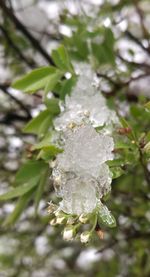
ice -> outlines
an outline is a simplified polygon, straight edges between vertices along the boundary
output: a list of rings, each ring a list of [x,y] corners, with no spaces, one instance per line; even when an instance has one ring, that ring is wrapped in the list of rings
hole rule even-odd
[[[112,136],[114,125],[118,125],[119,120],[115,112],[108,108],[105,99],[99,90],[97,81],[94,73],[90,67],[80,64],[78,70],[77,70],[80,75],[76,84],[70,96],[68,94],[65,98],[65,102],[60,104],[61,113],[54,121],[55,130],[60,134],[61,142],[63,146],[63,153],[58,154],[55,163],[52,173],[52,178],[55,190],[58,197],[63,198],[59,205],[60,205],[60,209],[69,214],[78,214],[91,213],[96,207],[100,203],[100,199],[111,190],[112,175],[106,162],[106,161],[114,159],[113,148],[114,150],[114,142]],[[109,212],[104,208],[103,210],[104,215]],[[94,129],[96,127],[102,127],[99,131]]]
[[[114,147],[113,139],[109,136],[101,135],[103,134],[98,134],[92,126],[85,125],[76,129],[76,130],[68,135],[68,139],[66,140],[64,148],[64,153],[58,154],[57,159],[57,163],[60,168],[65,171],[71,171],[82,174],[86,174],[90,173],[93,177],[98,177],[99,173],[99,169],[101,164],[108,160],[112,160],[113,156],[112,151]]]
[[[61,209],[65,212],[71,214],[75,214],[79,215],[83,213],[88,213],[92,212],[94,208],[95,208],[97,203],[96,192],[96,187],[95,180],[94,180],[88,176],[81,176],[68,180],[66,184],[63,188],[63,199],[60,204]]]
[[[111,185],[112,177],[109,168],[105,162],[109,160],[113,159],[112,151],[114,147],[113,139],[109,136],[104,135],[97,133],[93,127],[89,125],[84,125],[67,132],[66,137],[64,149],[63,153],[57,155],[56,164],[52,172],[52,178],[54,186],[57,196],[62,198],[60,205],[60,207],[64,212],[72,214],[91,213],[96,206],[98,199],[100,199],[105,195],[111,190]]]
[[[60,209],[69,214],[75,214],[79,215],[84,213],[88,213],[92,212],[95,208],[99,200],[100,199],[111,190],[111,176],[109,168],[106,164],[102,164],[99,171],[99,175],[97,179],[91,176],[90,174],[78,175],[72,172],[65,172],[61,170],[57,167],[53,169],[52,175],[54,187],[58,197],[62,198],[60,205]]]
[[[90,123],[95,127],[102,126],[105,124],[107,125],[112,123],[116,124],[118,121],[118,119],[115,112],[110,110],[106,105],[106,101],[102,94],[100,93],[98,87],[93,83],[92,85],[92,80],[86,76],[81,75],[78,80],[78,81],[71,94],[71,96],[66,95],[65,101],[65,105],[60,109],[64,111],[54,120],[54,125],[56,130],[65,130],[68,126],[69,123],[74,123],[78,125],[82,124],[82,122],[86,121]]]
[[[107,164],[105,164],[105,163],[101,165],[99,171],[99,175],[97,179],[98,183],[98,192],[99,198],[101,198],[109,192],[111,191],[112,174],[111,173]]]
[[[75,177],[75,173],[71,172],[66,172],[61,169],[57,166],[53,169],[51,177],[51,179],[53,182],[54,187],[57,195],[59,197],[63,197],[63,193],[64,187],[65,187],[68,180],[76,178]]]
[[[115,224],[115,220],[111,213],[107,207],[108,206],[104,205],[100,202],[99,203],[99,215],[102,220],[105,224],[110,225],[108,226]]]

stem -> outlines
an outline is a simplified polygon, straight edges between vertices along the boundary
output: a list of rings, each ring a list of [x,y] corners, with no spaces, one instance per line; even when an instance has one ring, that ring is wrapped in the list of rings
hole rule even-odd
[[[4,0],[0,0],[0,6],[3,11],[8,18],[14,23],[17,29],[23,33],[33,46],[45,59],[49,64],[54,65],[54,63],[52,59],[49,55],[43,48],[40,44],[38,40],[34,37],[31,34],[18,18],[15,15],[10,8],[7,7]]]
[[[144,172],[145,178],[147,182],[148,185],[150,185],[150,174],[145,163],[143,158],[143,154],[141,148],[139,147],[140,162]]]

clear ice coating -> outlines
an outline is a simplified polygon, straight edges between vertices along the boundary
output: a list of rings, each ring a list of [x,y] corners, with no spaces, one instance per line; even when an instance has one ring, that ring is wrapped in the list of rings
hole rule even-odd
[[[76,123],[74,124],[79,125],[85,122],[89,122],[95,127],[103,126],[104,124],[108,125],[112,123],[114,124],[118,124],[118,119],[115,112],[111,110],[107,107],[105,98],[103,96],[99,91],[96,84],[92,84],[92,80],[85,76],[86,75],[81,75],[79,78],[77,83],[72,92],[71,96],[66,96],[65,100],[65,104],[63,107],[63,112],[54,121],[54,125],[56,130],[65,130],[68,126],[69,123]]]
[[[99,198],[101,198],[105,195],[110,192],[111,188],[112,177],[112,173],[111,173],[107,164],[104,163],[100,165],[99,174],[98,179],[97,177],[98,187],[97,185],[98,194]]]
[[[85,125],[74,129],[73,131],[68,131],[67,137],[64,148],[64,152],[58,155],[56,161],[56,167],[53,169],[52,176],[54,187],[58,197],[62,198],[60,205],[60,207],[64,212],[73,214],[90,213],[96,206],[97,200],[101,198],[111,190],[111,186],[110,186],[112,178],[109,168],[105,163],[108,159],[109,160],[113,159],[112,151],[114,147],[113,139],[111,137],[97,133],[93,127],[89,125]]]
[[[63,199],[60,204],[60,208],[65,212],[69,214],[75,214],[79,215],[83,213],[88,213],[92,212],[94,208],[95,208],[97,203],[96,192],[96,181],[91,178],[88,176],[82,176],[78,177],[75,177],[77,178],[67,180],[67,181],[62,191],[63,197]]]
[[[115,224],[115,219],[109,210],[106,205],[104,205],[100,202],[98,203],[99,209],[99,215],[101,219],[103,222],[104,223],[107,225],[112,226],[110,225],[115,225],[116,223]]]
[[[117,126],[119,121],[115,112],[109,109],[106,104],[106,101],[102,94],[99,92],[97,80],[93,83],[94,77],[94,73],[89,66],[85,66],[84,64],[80,64],[78,71],[80,75],[77,83],[72,92],[71,96],[66,96],[64,104],[60,102],[61,113],[54,121],[54,125],[55,129],[60,135],[64,151],[56,156],[56,164],[52,172],[52,178],[55,190],[58,197],[62,198],[60,205],[60,209],[69,214],[75,214],[79,215],[83,213],[89,213],[93,211],[100,202],[100,199],[111,190],[112,175],[106,162],[106,161],[114,159],[113,148],[114,150],[114,142],[111,136],[115,124]],[[105,125],[106,126],[97,132],[94,128]],[[106,212],[109,218],[108,212],[105,208],[100,210],[105,214]]]
[[[59,168],[60,168],[64,171],[72,171],[78,174],[89,174],[92,176],[97,178],[99,175],[100,165],[108,160],[112,160],[113,156],[112,152],[114,148],[114,144],[113,139],[109,136],[104,135],[97,133],[93,127],[89,125],[85,125],[76,129],[68,135],[64,148],[64,153],[58,154],[57,159],[57,163]]]

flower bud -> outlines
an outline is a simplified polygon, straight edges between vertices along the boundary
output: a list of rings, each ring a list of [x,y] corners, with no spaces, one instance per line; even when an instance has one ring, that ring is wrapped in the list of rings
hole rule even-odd
[[[54,213],[56,217],[66,216],[65,215],[65,214],[62,210],[61,211],[59,207],[57,210],[56,209]]]
[[[56,165],[56,160],[52,160],[49,164],[51,168],[54,168]]]
[[[56,205],[51,202],[47,203],[49,204],[48,208],[48,212],[49,214],[53,214],[56,209],[57,209],[57,205]]]
[[[84,243],[88,243],[90,239],[91,235],[92,234],[88,231],[84,231],[86,232],[81,233],[80,238],[81,242]]]
[[[65,221],[66,217],[64,216],[60,216],[56,217],[56,223],[59,224],[63,224]]]
[[[71,225],[75,223],[76,219],[70,216],[69,218],[68,216],[67,223],[69,225]]]
[[[148,142],[144,147],[144,151],[146,154],[150,154],[150,142]]]
[[[53,218],[50,222],[50,225],[54,226],[57,225],[57,221],[55,217],[54,220]]]
[[[84,224],[87,223],[87,222],[89,218],[87,214],[81,214],[79,218],[79,221]]]
[[[70,227],[66,227],[64,230],[63,235],[63,239],[67,241],[69,241],[73,239],[74,235],[75,232],[73,227],[72,226]]]

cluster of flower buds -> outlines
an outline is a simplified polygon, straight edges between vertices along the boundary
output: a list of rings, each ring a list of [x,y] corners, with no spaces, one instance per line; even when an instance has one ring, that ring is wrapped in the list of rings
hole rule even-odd
[[[100,239],[104,239],[104,234],[100,227],[98,227],[98,221],[100,224],[104,224],[110,227],[114,227],[116,224],[115,219],[111,213],[105,205],[103,205],[99,200],[99,203],[96,208],[92,213],[86,214],[81,214],[80,216],[68,214],[63,212],[58,205],[56,205],[51,202],[49,204],[48,208],[48,212],[51,218],[50,223],[51,226],[56,226],[60,225],[64,226],[63,233],[63,239],[67,241],[71,241],[76,238],[80,239],[81,243],[87,243],[91,240],[95,230]]]

